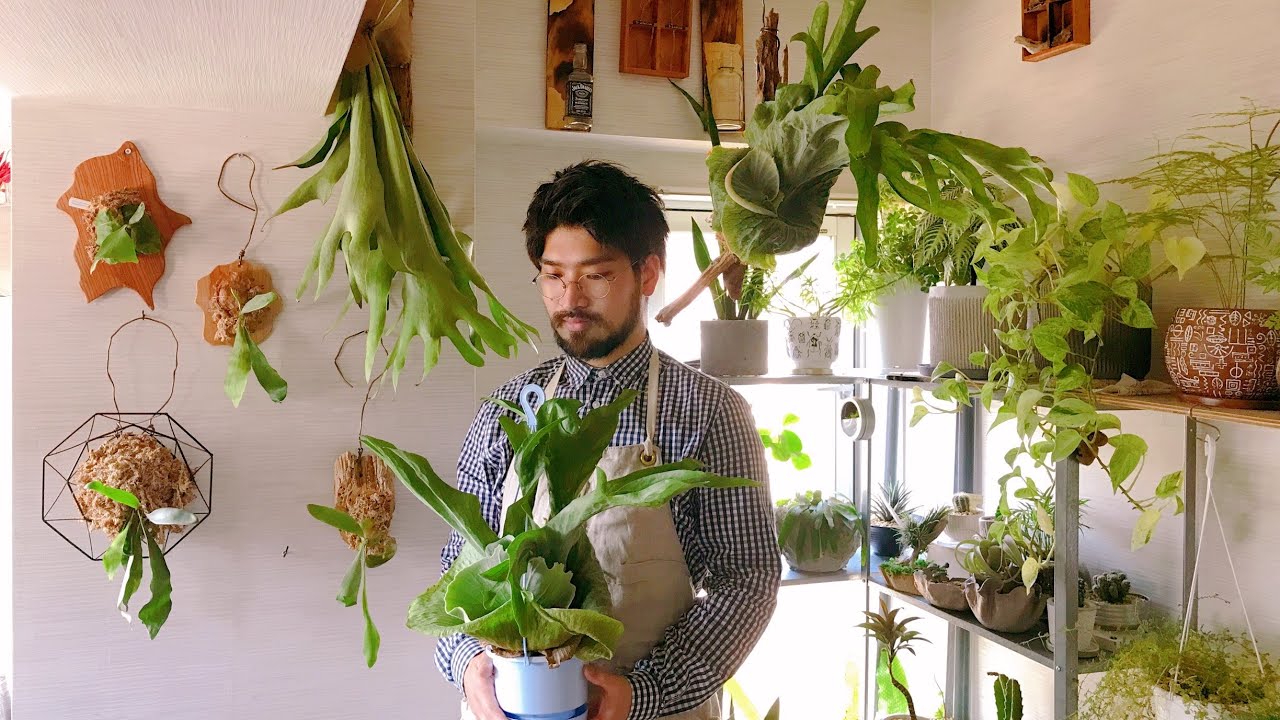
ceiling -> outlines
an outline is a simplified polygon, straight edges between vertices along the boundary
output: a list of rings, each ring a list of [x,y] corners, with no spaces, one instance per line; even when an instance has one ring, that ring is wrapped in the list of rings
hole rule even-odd
[[[5,41],[0,44],[0,95],[61,97],[66,99],[155,106],[310,112],[323,112],[352,39],[365,0],[39,0],[0,0],[0,15],[5,25]]]

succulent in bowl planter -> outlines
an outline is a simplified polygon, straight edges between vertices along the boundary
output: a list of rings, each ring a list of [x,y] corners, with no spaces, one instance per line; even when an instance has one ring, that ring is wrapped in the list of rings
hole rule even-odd
[[[966,580],[965,595],[970,609],[981,624],[991,629],[1003,632],[1024,632],[1032,628],[1043,615],[1047,598],[1044,591],[1045,579],[1052,576],[1053,550],[1051,533],[1029,533],[1020,524],[1012,518],[1008,521],[997,521],[984,537],[963,542],[957,548],[961,565],[974,576]]]
[[[949,578],[949,568],[947,564],[940,565],[930,562],[923,568],[916,571],[914,576],[917,592],[933,606],[956,611],[968,611],[968,605],[964,593],[965,578]]]
[[[879,569],[882,577],[887,586],[902,593],[917,596],[921,595],[916,586],[915,577],[916,572],[926,569],[929,564],[926,559],[905,560],[894,559],[885,561],[880,564]]]
[[[903,551],[899,539],[899,521],[915,512],[915,507],[911,503],[911,492],[904,482],[895,476],[885,478],[880,487],[878,497],[873,499],[871,518],[870,541],[873,552],[883,558],[895,558]]]
[[[926,553],[930,544],[934,542],[941,534],[945,530],[950,512],[950,506],[939,506],[922,515],[908,515],[900,517],[898,525],[899,542],[902,547],[910,550],[910,559],[914,561]]]
[[[548,399],[537,409],[534,429],[504,416],[500,422],[514,449],[513,467],[519,480],[518,494],[496,532],[482,517],[478,498],[449,485],[433,471],[426,459],[377,438],[362,436],[362,443],[393,471],[402,484],[464,537],[464,547],[448,571],[410,605],[407,626],[435,638],[463,632],[481,641],[495,658],[522,658],[520,662],[498,665],[498,689],[513,688],[512,693],[499,692],[498,702],[509,712],[522,712],[519,684],[502,681],[503,672],[537,675],[536,685],[567,682],[564,711],[586,703],[586,684],[580,672],[582,662],[611,658],[623,625],[612,617],[609,587],[584,528],[593,516],[615,507],[660,507],[677,494],[696,488],[753,487],[754,481],[708,474],[692,459],[646,469],[610,481],[596,467],[616,430],[620,414],[638,395],[627,389],[612,403],[579,416],[581,401],[567,398]],[[534,501],[542,484],[549,499],[547,513],[539,513]],[[536,656],[537,662],[525,663],[525,656]],[[519,407],[501,402],[506,408],[519,412]]]
[[[1110,571],[1093,577],[1092,586],[1093,595],[1098,601],[1096,622],[1098,626],[1108,629],[1121,630],[1134,628],[1139,625],[1141,608],[1148,598],[1131,591],[1131,584],[1126,574],[1120,571]]]
[[[793,498],[778,501],[775,513],[778,531],[778,542],[785,560],[795,571],[823,573],[843,570],[860,547],[861,533],[861,517],[853,503],[841,496],[824,497],[820,491],[809,490],[798,494]]]

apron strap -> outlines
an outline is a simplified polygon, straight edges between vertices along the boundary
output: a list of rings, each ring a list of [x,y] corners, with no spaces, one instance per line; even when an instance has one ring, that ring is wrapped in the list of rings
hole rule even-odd
[[[551,377],[544,391],[546,399],[551,399],[555,396],[564,368],[564,363],[562,362],[557,368]]]

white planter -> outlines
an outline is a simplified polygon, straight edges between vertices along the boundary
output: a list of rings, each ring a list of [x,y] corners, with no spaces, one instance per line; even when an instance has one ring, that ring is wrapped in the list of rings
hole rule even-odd
[[[1152,702],[1152,709],[1157,720],[1218,720],[1225,717],[1223,706],[1214,704],[1193,703],[1176,694],[1167,691],[1159,687],[1153,687]]]
[[[538,656],[511,659],[488,653],[495,669],[494,682],[498,703],[507,716],[514,719],[555,717],[567,720],[579,720],[587,716],[587,683],[583,674],[583,663],[577,659],[570,659],[553,668],[548,667],[546,657]]]
[[[768,322],[764,320],[709,320],[701,322],[701,371],[712,376],[748,376],[763,375],[768,372]]]
[[[1101,628],[1122,630],[1136,628],[1140,623],[1141,608],[1147,600],[1145,596],[1135,593],[1130,593],[1128,602],[1120,604],[1114,604],[1098,601],[1097,624]]]
[[[998,327],[995,318],[984,310],[983,303],[988,293],[987,288],[979,286],[936,286],[930,289],[928,297],[928,325],[929,331],[928,364],[933,367],[945,362],[972,376],[983,376],[969,359],[973,353],[998,347],[994,332]]]
[[[831,367],[838,355],[841,319],[837,317],[823,316],[825,317],[802,317],[788,318],[784,320],[787,355],[795,364],[792,374],[831,374]]]
[[[1096,654],[1099,648],[1094,633],[1098,602],[1086,598],[1085,606],[1077,609],[1077,642],[1078,654],[1091,656]],[[1049,639],[1049,647],[1053,649],[1056,638],[1056,613],[1054,599],[1050,598],[1047,603]]]
[[[873,331],[870,335],[879,339],[878,357],[872,354],[867,360],[872,367],[917,369],[924,358],[926,320],[928,295],[911,282],[901,282],[879,298],[868,326]]]
[[[948,516],[948,521],[944,534],[951,540],[958,543],[972,538],[980,533],[980,520],[983,514],[979,511],[971,514],[965,514],[953,513]]]

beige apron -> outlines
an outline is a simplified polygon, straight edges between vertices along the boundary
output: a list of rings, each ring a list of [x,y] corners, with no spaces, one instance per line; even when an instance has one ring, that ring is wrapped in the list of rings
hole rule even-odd
[[[694,591],[669,504],[656,508],[612,508],[588,520],[587,535],[595,550],[608,581],[614,617],[623,623],[624,631],[611,660],[599,664],[624,675],[662,639],[668,627],[678,622],[693,605]],[[646,439],[643,444],[607,448],[598,466],[610,480],[661,463],[655,440],[659,375],[659,352],[654,349],[649,363],[646,411]],[[720,720],[719,693],[715,693],[697,708],[667,717],[676,720]],[[544,477],[539,483],[533,514],[537,523],[545,523],[550,513]],[[509,468],[504,482],[502,516],[514,501],[520,482]],[[563,369],[563,363],[554,373],[544,393],[547,398],[554,397]],[[463,701],[463,720],[474,719]],[[594,478],[587,489],[594,487]]]

